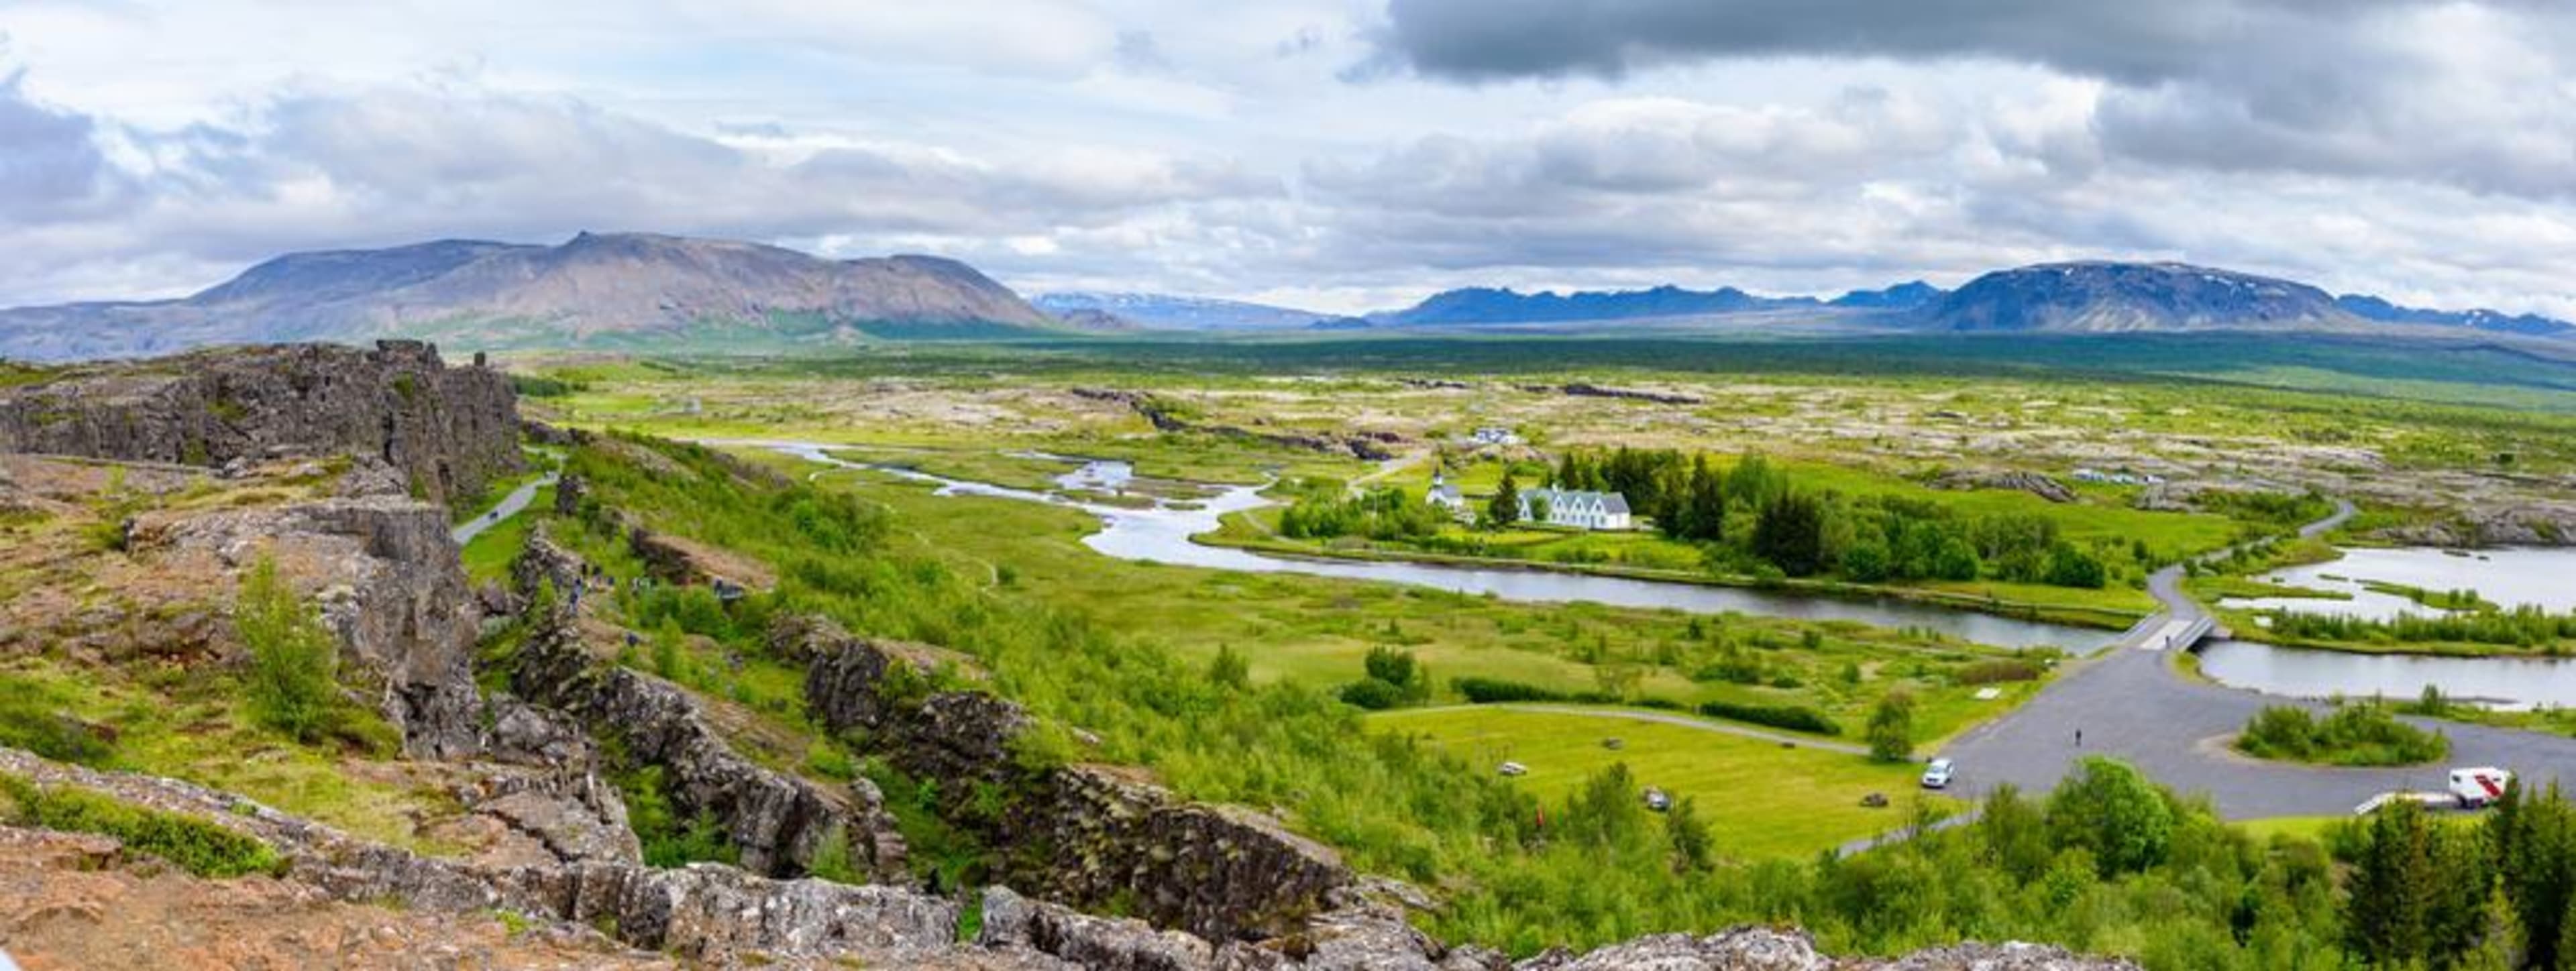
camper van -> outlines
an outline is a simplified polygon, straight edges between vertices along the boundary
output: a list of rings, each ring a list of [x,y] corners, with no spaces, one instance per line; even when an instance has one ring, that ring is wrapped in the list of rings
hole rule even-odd
[[[2463,809],[2480,808],[2502,797],[2512,778],[2512,773],[2504,769],[2492,767],[2453,768],[2449,775],[2449,791]]]

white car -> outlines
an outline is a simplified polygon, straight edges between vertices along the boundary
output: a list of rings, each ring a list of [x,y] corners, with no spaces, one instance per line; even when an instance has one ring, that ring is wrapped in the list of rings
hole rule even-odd
[[[1506,777],[1516,777],[1524,775],[1527,770],[1525,766],[1515,761],[1502,762],[1499,768],[1500,774]]]
[[[1921,787],[1933,789],[1945,789],[1955,776],[1955,764],[1950,758],[1936,758],[1928,764],[1920,780]]]
[[[1664,791],[1654,787],[1650,787],[1644,790],[1643,796],[1645,807],[1654,812],[1667,812],[1671,806],[1671,799]]]

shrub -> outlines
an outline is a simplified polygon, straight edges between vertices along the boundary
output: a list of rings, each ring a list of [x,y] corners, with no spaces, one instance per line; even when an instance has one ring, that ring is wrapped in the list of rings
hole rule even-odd
[[[263,554],[243,582],[235,607],[234,627],[251,654],[246,690],[252,716],[259,723],[305,742],[315,740],[329,725],[336,696],[337,646],[332,634],[321,625],[312,607],[280,581],[273,558]]]
[[[15,825],[106,835],[120,840],[128,849],[160,857],[199,877],[220,878],[279,871],[283,862],[274,849],[263,841],[199,818],[128,805],[96,793],[65,787],[43,787],[12,775],[0,774],[0,820]]]
[[[1468,676],[1454,679],[1452,683],[1454,689],[1471,704],[1481,704],[1509,702],[1557,702],[1567,700],[1564,693],[1524,683],[1494,678]]]
[[[2235,743],[2239,750],[2255,757],[2350,766],[2384,766],[2417,764],[2442,759],[2448,752],[2447,737],[2440,732],[2429,732],[2397,720],[2384,705],[2373,703],[2340,705],[2321,720],[2302,707],[2282,705],[2268,706],[2251,718]]]
[[[1954,672],[1952,680],[1959,685],[1976,685],[2037,680],[2044,670],[2037,662],[2021,658],[2000,658],[1970,663]]]
[[[1354,706],[1373,711],[1390,709],[1402,706],[1405,701],[1404,689],[1378,678],[1370,677],[1344,686],[1339,693],[1341,700]]]
[[[1891,692],[1881,698],[1873,710],[1867,729],[1867,737],[1872,758],[1880,761],[1897,762],[1909,759],[1912,753],[1913,704],[1910,696],[1902,692]]]
[[[1698,711],[1704,715],[1791,730],[1832,736],[1841,734],[1841,727],[1822,713],[1803,706],[1776,706],[1710,701],[1700,705]]]

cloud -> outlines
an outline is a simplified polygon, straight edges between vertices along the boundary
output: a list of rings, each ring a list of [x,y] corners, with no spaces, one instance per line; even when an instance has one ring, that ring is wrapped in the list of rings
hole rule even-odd
[[[1684,64],[1788,58],[1940,64],[1988,62],[2042,67],[2061,76],[2105,82],[2094,121],[2105,150],[2160,164],[2223,171],[2295,171],[2369,178],[2402,178],[2533,197],[2563,198],[2576,193],[2576,87],[2569,84],[2576,6],[2532,0],[2195,0],[2106,4],[2032,0],[1960,0],[1890,4],[1859,0],[1392,0],[1375,35],[1377,74],[1401,68],[1431,78],[1473,83],[1529,78],[1629,78],[1642,71]]]
[[[87,116],[37,103],[25,95],[22,71],[0,81],[0,224],[26,224],[101,217],[124,205],[133,187],[110,165],[96,138],[95,122]]]

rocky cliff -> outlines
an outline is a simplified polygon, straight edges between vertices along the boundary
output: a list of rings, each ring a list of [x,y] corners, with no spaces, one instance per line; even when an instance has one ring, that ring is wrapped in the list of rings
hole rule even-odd
[[[385,340],[369,351],[331,345],[288,345],[212,350],[144,362],[91,365],[65,369],[40,382],[0,389],[0,452],[41,453],[215,467],[288,458],[354,455],[377,458],[398,471],[411,494],[436,502],[478,495],[488,482],[521,469],[514,393],[506,374],[481,366],[448,368],[430,344]]]

